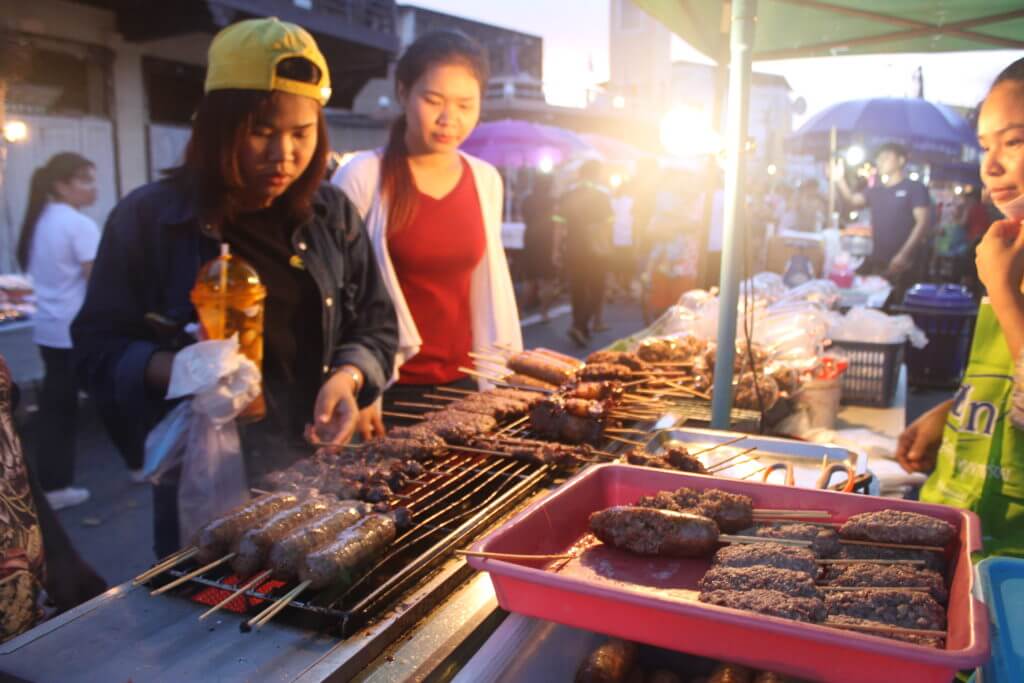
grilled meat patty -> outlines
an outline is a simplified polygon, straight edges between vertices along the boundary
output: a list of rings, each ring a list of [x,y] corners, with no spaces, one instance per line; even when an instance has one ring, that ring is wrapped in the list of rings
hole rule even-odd
[[[925,515],[897,510],[882,510],[873,512],[863,513],[850,517],[839,530],[840,536],[845,539],[862,540],[889,543],[944,547],[956,536],[956,530],[949,522]]]
[[[927,593],[914,591],[893,591],[866,588],[858,591],[829,591],[825,598],[825,603],[830,615],[839,615],[868,620],[905,628],[936,630],[944,630],[946,626],[946,615],[941,605]]]
[[[729,545],[718,550],[714,557],[714,564],[718,566],[733,567],[769,566],[801,572],[814,579],[818,573],[818,566],[813,552],[807,548],[788,546],[767,541],[762,543]]]
[[[791,596],[776,590],[755,589],[746,591],[734,590],[717,590],[701,593],[699,598],[701,602],[736,609],[755,612],[765,615],[800,621],[817,623],[825,620],[826,610],[822,600],[815,598]]]
[[[903,565],[884,565],[866,562],[846,565],[835,565],[828,567],[822,582],[832,586],[851,587],[920,587],[927,588],[934,599],[942,605],[948,601],[948,592],[942,577],[938,572],[925,568]]]
[[[678,557],[697,557],[709,555],[718,542],[718,529],[712,520],[698,515],[636,506],[618,506],[592,513],[589,520],[590,529],[601,541],[613,547],[644,555],[660,555]]]
[[[756,565],[748,567],[715,566],[709,569],[697,584],[702,593],[717,590],[737,590],[741,591],[758,589],[773,590],[797,597],[811,597],[821,599],[821,594],[812,579],[804,572],[767,566]]]
[[[740,532],[746,535],[752,535],[763,538],[770,538],[800,540],[812,542],[811,549],[818,558],[833,558],[840,553],[841,547],[836,530],[830,527],[799,522],[786,522],[778,521],[765,524],[760,524]]]

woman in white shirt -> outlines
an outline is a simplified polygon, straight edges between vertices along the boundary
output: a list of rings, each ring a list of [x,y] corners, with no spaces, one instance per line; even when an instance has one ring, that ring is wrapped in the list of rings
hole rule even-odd
[[[93,163],[79,154],[64,152],[54,156],[32,175],[29,202],[18,243],[17,254],[20,265],[32,277],[38,309],[34,319],[34,338],[44,362],[45,376],[39,400],[36,464],[40,484],[54,510],[80,504],[89,499],[88,489],[73,487],[78,391],[72,360],[70,325],[84,301],[87,283],[101,234],[95,222],[80,210],[95,203],[97,193]]]

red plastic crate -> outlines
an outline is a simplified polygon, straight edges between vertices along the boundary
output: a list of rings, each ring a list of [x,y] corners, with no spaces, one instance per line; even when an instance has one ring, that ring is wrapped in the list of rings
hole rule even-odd
[[[946,650],[937,650],[865,634],[698,603],[696,584],[710,564],[710,560],[642,557],[596,545],[572,560],[552,562],[513,562],[470,557],[471,566],[489,572],[502,609],[678,651],[725,660],[814,680],[841,683],[891,681],[948,683],[958,670],[974,668],[987,659],[989,650],[988,622],[984,605],[974,598],[970,553],[981,548],[980,524],[975,514],[949,507],[859,495],[746,482],[623,465],[610,464],[588,468],[547,497],[535,503],[474,545],[473,550],[501,553],[532,554],[564,553],[581,544],[590,512],[615,505],[630,504],[643,495],[685,486],[697,489],[716,488],[751,496],[757,508],[820,509],[832,511],[834,521],[841,522],[854,514],[888,508],[922,513],[946,520],[959,530],[947,558],[952,568]]]

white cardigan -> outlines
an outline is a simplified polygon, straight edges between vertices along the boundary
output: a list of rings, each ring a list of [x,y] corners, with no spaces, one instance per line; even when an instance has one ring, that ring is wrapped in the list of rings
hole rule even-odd
[[[472,171],[482,212],[486,239],[485,253],[472,275],[470,293],[473,346],[475,352],[499,346],[522,350],[522,336],[513,286],[501,239],[503,196],[503,182],[496,169],[487,162],[462,153]],[[387,229],[387,207],[380,193],[381,158],[379,151],[367,151],[357,155],[334,174],[332,180],[350,199],[363,219],[374,248],[379,268],[395,307],[399,330],[399,342],[393,379],[397,379],[399,368],[422,349],[422,341],[402,291],[388,250]]]

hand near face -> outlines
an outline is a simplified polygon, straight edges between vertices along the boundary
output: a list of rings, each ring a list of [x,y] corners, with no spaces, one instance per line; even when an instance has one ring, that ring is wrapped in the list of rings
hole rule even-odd
[[[976,248],[976,264],[980,279],[990,294],[1018,293],[1024,278],[1024,233],[1019,222],[1008,220],[1000,220],[992,224]]]

